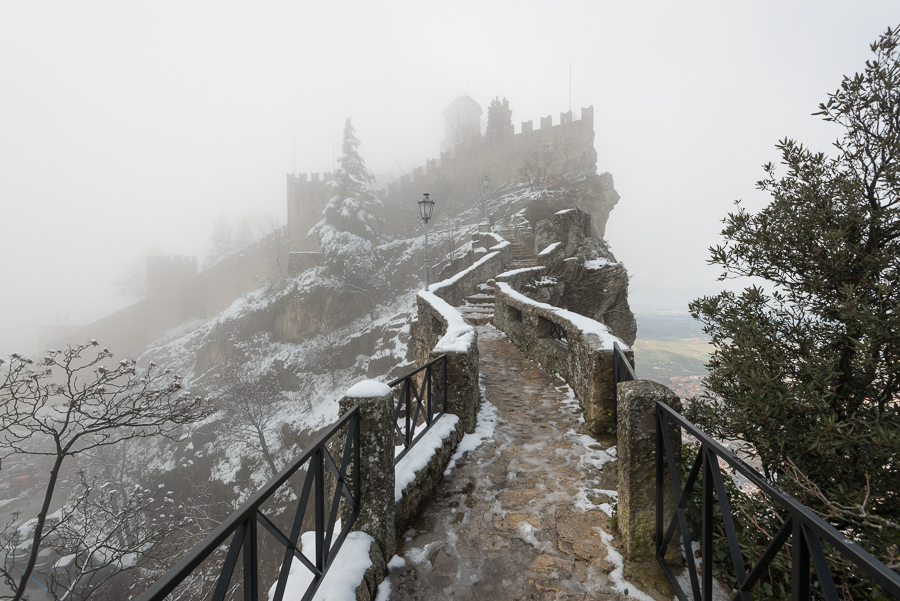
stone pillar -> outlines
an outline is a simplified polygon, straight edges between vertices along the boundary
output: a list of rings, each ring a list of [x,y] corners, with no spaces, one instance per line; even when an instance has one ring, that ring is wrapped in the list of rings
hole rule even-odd
[[[360,511],[354,529],[367,533],[375,539],[384,557],[389,558],[394,554],[396,545],[395,518],[395,504],[394,441],[392,424],[393,412],[393,396],[391,390],[386,384],[367,379],[351,387],[339,402],[341,416],[354,405],[360,406]],[[341,516],[350,515],[350,507],[345,498],[341,499]],[[346,437],[342,436],[335,462],[342,456]],[[348,476],[348,487],[353,490],[353,481]]]
[[[634,560],[655,560],[656,488],[656,428],[655,405],[658,400],[677,410],[682,406],[679,398],[668,388],[661,384],[645,380],[618,383],[617,441],[618,453],[618,528],[622,537],[625,555]],[[665,467],[664,529],[674,513],[674,496],[669,484],[667,463]],[[675,452],[676,461],[680,461],[681,445],[681,431],[677,426],[670,426],[669,430]],[[670,542],[668,557],[680,558],[678,540]]]
[[[479,356],[477,344],[477,339],[473,336],[467,352],[444,352],[438,348],[432,351],[430,359],[436,358],[443,354],[447,354],[447,412],[458,416],[464,432],[472,434],[475,430],[477,414],[480,406],[479,367]]]

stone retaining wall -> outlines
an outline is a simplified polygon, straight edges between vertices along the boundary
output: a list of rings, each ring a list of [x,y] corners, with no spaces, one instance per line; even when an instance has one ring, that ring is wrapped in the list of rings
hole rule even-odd
[[[483,242],[495,242],[490,248],[491,252],[466,269],[451,277],[430,286],[430,292],[443,299],[453,306],[458,306],[464,303],[465,298],[478,292],[478,285],[492,278],[503,270],[511,258],[511,244],[501,238],[498,244],[491,238],[500,238],[495,235],[481,234]]]
[[[613,341],[618,343],[633,364],[633,354],[626,344],[611,334],[605,325],[578,314],[535,301],[515,291],[508,283],[498,281],[495,291],[494,325],[503,332],[530,358],[541,363],[546,369],[560,374],[572,388],[583,407],[585,420],[590,430],[596,434],[615,431],[616,402],[613,371]],[[566,341],[554,338],[553,324],[565,331]]]

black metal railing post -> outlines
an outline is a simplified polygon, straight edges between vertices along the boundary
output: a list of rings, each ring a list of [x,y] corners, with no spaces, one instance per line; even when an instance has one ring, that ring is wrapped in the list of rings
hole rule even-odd
[[[891,595],[900,598],[900,576],[882,563],[812,511],[778,488],[723,446],[665,404],[657,401],[656,514],[657,558],[679,599],[686,601],[687,597],[664,558],[676,527],[681,531],[692,595],[696,601],[711,599],[713,582],[714,504],[718,504],[730,552],[737,588],[733,599],[745,601],[752,599],[752,589],[766,572],[776,556],[790,542],[791,598],[796,601],[809,599],[812,593],[811,574],[815,571],[817,588],[826,599],[839,599],[839,593],[834,581],[822,543],[829,543],[833,555],[840,555],[843,563],[849,563]],[[784,512],[783,523],[759,558],[751,558],[752,564],[745,564],[737,536],[733,513],[719,465],[723,460],[734,473],[741,475],[772,501],[771,505]],[[699,442],[699,453],[681,488],[667,427],[671,421]],[[686,514],[689,499],[694,492],[697,476],[702,474],[700,546],[703,562],[699,584],[694,566],[691,535]],[[675,513],[668,525],[664,524],[662,487],[666,485],[662,460],[668,460],[670,476],[669,483],[677,500]],[[753,565],[748,573],[745,565]]]
[[[259,576],[258,572],[257,539],[257,520],[249,517],[247,521],[247,533],[244,539],[243,551],[244,597],[244,601],[258,601]]]
[[[805,601],[809,599],[810,565],[810,561],[809,550],[804,539],[802,522],[799,519],[794,521],[792,540],[792,580],[791,585],[793,601]]]
[[[713,535],[714,524],[713,519],[713,495],[711,471],[709,454],[705,452],[705,448],[701,445],[700,452],[702,459],[702,508],[701,553],[703,558],[702,567],[702,599],[712,599],[712,571],[713,546],[714,542]]]

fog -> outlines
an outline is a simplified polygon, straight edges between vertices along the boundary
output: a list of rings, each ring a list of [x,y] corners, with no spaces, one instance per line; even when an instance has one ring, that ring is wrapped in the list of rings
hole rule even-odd
[[[149,252],[204,256],[215,218],[261,213],[285,220],[285,172],[330,171],[339,150],[344,119],[351,116],[367,164],[374,172],[395,172],[437,157],[443,133],[442,110],[458,95],[468,93],[484,107],[496,96],[509,98],[514,124],[552,114],[594,105],[598,172],[612,172],[621,200],[610,217],[606,237],[632,274],[632,303],[683,307],[689,300],[717,290],[716,270],[704,264],[733,200],[742,197],[752,209],[766,201],[754,188],[763,163],[779,159],[774,144],[786,135],[825,151],[838,132],[811,115],[845,75],[862,69],[872,41],[900,16],[896,2],[596,2],[517,2],[392,3],[354,2],[3,2],[0,11],[0,353],[35,349],[34,327],[65,319],[82,324],[132,302],[113,295],[112,280],[133,260]]]

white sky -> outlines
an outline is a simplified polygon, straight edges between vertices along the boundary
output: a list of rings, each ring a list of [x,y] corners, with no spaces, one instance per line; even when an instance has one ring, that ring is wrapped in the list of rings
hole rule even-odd
[[[897,1],[609,2],[605,1],[383,2],[125,2],[0,0],[0,345],[0,353],[34,347],[33,327],[65,315],[80,323],[128,303],[112,296],[111,281],[125,263],[152,248],[170,254],[204,254],[214,218],[263,211],[285,219],[285,173],[292,170],[292,143],[295,139],[297,171],[330,171],[346,117],[352,117],[363,155],[373,172],[415,166],[437,156],[443,131],[441,112],[455,96],[467,92],[485,106],[494,95],[509,98],[515,124],[568,110],[570,61],[572,109],[594,104],[598,170],[612,172],[621,199],[606,229],[615,254],[632,272],[632,303],[684,306],[692,298],[717,291],[716,269],[706,266],[709,245],[717,243],[721,220],[738,197],[757,208],[766,200],[754,188],[763,163],[779,159],[773,144],[787,135],[823,151],[838,133],[810,115],[846,75],[861,70],[876,36],[900,21]]]

